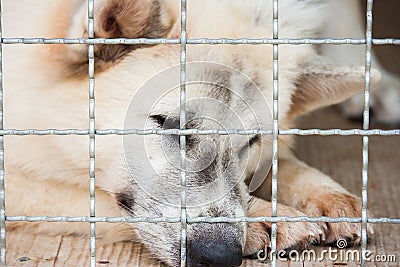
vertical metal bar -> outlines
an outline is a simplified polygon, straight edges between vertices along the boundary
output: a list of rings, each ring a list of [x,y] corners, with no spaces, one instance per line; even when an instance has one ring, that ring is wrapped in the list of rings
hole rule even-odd
[[[88,57],[89,63],[88,67],[89,89],[89,154],[90,160],[89,164],[90,184],[90,217],[95,217],[95,96],[94,89],[95,85],[94,70],[95,66],[94,51],[94,45],[89,45],[88,50]],[[90,222],[90,266],[95,267],[96,265],[96,226],[94,222]],[[94,0],[88,0],[88,38],[94,38]]]
[[[278,44],[274,44],[273,47],[273,137],[272,178],[272,194],[271,198],[272,206],[272,212],[271,216],[273,217],[277,216],[277,203],[278,181],[278,142],[279,128],[278,119],[279,111],[278,113],[279,103],[278,101],[279,97],[279,76],[278,53]],[[278,39],[279,35],[278,22],[278,0],[273,0],[273,39]],[[277,224],[272,222],[271,241],[271,247],[272,251],[276,251],[276,246]],[[276,255],[274,254],[271,260],[272,267],[276,266]]]
[[[373,17],[372,13],[373,7],[373,0],[367,0],[367,8],[366,17],[367,21],[366,30],[366,39],[365,62],[365,79],[364,102],[363,127],[364,131],[369,129],[369,108],[370,104],[371,64],[372,36]],[[369,136],[363,136],[363,149],[362,154],[363,154],[362,177],[362,234],[361,232],[362,242],[361,246],[362,252],[362,266],[366,266],[367,233],[367,223],[368,219],[367,215],[368,197],[368,176],[369,154]]]
[[[180,62],[180,128],[183,129],[186,127],[186,104],[185,106],[186,98],[186,51],[187,37],[186,33],[187,5],[186,0],[181,0],[181,32],[180,41],[181,45]],[[180,171],[181,179],[181,265],[182,267],[186,266],[187,260],[187,221],[186,198],[186,136],[182,135],[180,137],[180,157],[181,173]]]
[[[6,227],[5,220],[6,222],[5,211],[5,188],[4,165],[4,136],[0,134],[0,242],[1,247],[0,258],[1,266],[6,266]],[[0,48],[0,130],[4,130],[3,121],[4,116],[3,109],[3,59],[2,38],[3,34],[2,27],[2,11],[1,0],[0,3],[0,41],[1,39]]]

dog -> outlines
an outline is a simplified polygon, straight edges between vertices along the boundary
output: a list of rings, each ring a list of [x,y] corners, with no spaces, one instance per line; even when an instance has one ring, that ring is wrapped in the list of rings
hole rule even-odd
[[[186,166],[181,166],[180,137],[171,131],[181,128],[180,83],[180,45],[167,44],[149,45],[122,45],[95,45],[95,91],[96,129],[146,129],[171,130],[170,134],[154,135],[96,135],[96,216],[180,217],[181,177],[182,168],[186,169],[186,210],[188,218],[211,217],[272,216],[270,167],[273,140],[270,134],[190,134],[186,136]],[[271,45],[187,45],[186,122],[182,128],[190,130],[227,129],[273,129],[273,49]],[[87,45],[4,45],[4,121],[6,129],[88,129],[88,49]],[[89,216],[89,140],[87,135],[9,136],[5,138],[6,211],[8,216]],[[324,64],[313,45],[280,45],[279,50],[279,129],[290,129],[297,117],[324,106],[340,103],[364,89],[364,66]],[[291,151],[293,137],[286,135],[279,135],[279,166],[278,216],[302,216],[361,217],[361,201],[328,176],[298,160]],[[180,8],[177,0],[95,0],[95,38],[180,38]],[[188,266],[240,266],[243,256],[251,256],[270,245],[271,223],[267,222],[239,223],[191,223],[187,225]],[[272,38],[272,1],[213,0],[193,0],[188,3],[187,38]],[[88,38],[87,3],[82,0],[46,0],[40,1],[24,0],[3,2],[4,37]],[[127,224],[97,223],[96,235],[103,242],[135,239],[146,245],[158,260],[169,266],[177,266],[180,262],[180,223],[140,223]],[[342,238],[349,240],[349,245],[360,245],[361,225],[356,223],[326,223],[295,222],[277,224],[277,249],[305,248],[312,244],[330,245]],[[320,36],[329,10],[324,1],[286,0],[279,3],[279,37],[284,38],[311,38]],[[7,222],[8,230],[25,231],[56,235],[63,234],[88,235],[88,227],[81,223],[39,223]],[[382,79],[378,70],[372,69],[371,74],[373,87]],[[368,224],[368,235],[373,234],[373,228]]]

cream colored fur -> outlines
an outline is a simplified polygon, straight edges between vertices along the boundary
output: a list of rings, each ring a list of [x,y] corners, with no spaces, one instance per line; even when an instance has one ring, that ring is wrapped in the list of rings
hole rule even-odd
[[[87,136],[5,136],[6,215],[89,216],[89,140]],[[86,46],[4,45],[4,93],[5,129],[29,129],[67,128],[88,129],[88,82],[85,78],[64,77],[63,57],[85,52]],[[290,46],[284,45],[279,47],[279,98],[280,128],[290,128],[294,118],[307,111],[323,106],[340,102],[363,88],[363,71],[358,68],[315,65],[316,52],[312,46]],[[102,72],[96,73],[96,129],[124,128],[124,119],[129,105],[137,90],[153,75],[179,63],[180,45],[160,45],[134,50]],[[279,202],[292,207],[281,206],[284,215],[341,216],[360,217],[360,201],[327,176],[295,159],[290,152],[291,137],[280,138]],[[192,1],[188,5],[188,38],[211,38],[253,38],[272,37],[271,10],[271,1]],[[85,37],[84,18],[78,16],[84,1],[40,0],[4,1],[4,37]],[[96,216],[119,216],[123,215],[115,201],[114,194],[130,186],[131,175],[125,165],[121,136],[96,136]],[[210,46],[188,46],[188,62],[209,61],[230,66],[238,66],[238,60],[242,72],[260,85],[267,101],[272,108],[272,47],[268,45],[252,46]],[[281,1],[280,38],[315,37],[320,29],[318,22],[323,19],[326,11],[319,5],[290,0]],[[354,245],[359,243],[360,226],[353,224],[330,225],[331,231],[325,224],[297,223],[294,234],[287,223],[278,227],[279,247],[284,248],[302,242],[305,246],[315,239],[323,243],[330,243],[342,237],[352,237]],[[100,224],[97,230],[98,236],[106,242],[132,239],[134,235],[130,225]],[[73,234],[86,235],[90,232],[87,224],[73,223],[47,223],[39,226],[36,231],[49,234]],[[261,224],[253,224],[248,230],[245,254],[251,254],[263,248],[264,244],[269,244],[269,235]],[[179,38],[178,1],[169,0],[163,3],[163,20],[165,24],[172,23],[168,37]],[[258,200],[257,204],[249,207],[248,216],[270,216],[271,204]],[[269,186],[265,185],[257,193],[268,199]],[[10,223],[8,227],[23,231],[22,223]],[[330,202],[332,195],[340,195],[343,202]],[[379,73],[373,70],[373,83],[379,81]],[[250,21],[256,14],[262,14],[257,22]],[[252,241],[253,236],[264,236],[263,240]],[[247,165],[249,173],[255,169],[251,162]],[[164,259],[169,265],[174,265],[176,261]],[[328,215],[322,212],[327,209],[331,210]],[[167,211],[174,215],[177,210]],[[96,1],[99,5],[106,1]]]
[[[374,87],[371,96],[371,110],[373,111],[372,122],[380,124],[398,124],[400,121],[400,81],[399,77],[386,71],[381,65],[375,54],[373,48],[371,59],[373,67],[379,70],[382,74],[382,81]],[[326,15],[328,16],[323,33],[323,37],[336,38],[365,38],[365,34],[366,30],[364,21],[366,17],[365,10],[362,10],[360,1],[350,0],[339,0],[331,2],[331,11]],[[334,64],[356,64],[363,65],[365,62],[365,45],[323,45],[321,48],[324,57]],[[354,118],[361,118],[364,108],[364,94],[359,94],[340,105],[345,115]]]

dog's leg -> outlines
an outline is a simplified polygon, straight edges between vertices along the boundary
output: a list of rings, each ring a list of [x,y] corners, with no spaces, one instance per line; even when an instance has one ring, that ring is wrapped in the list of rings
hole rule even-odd
[[[279,202],[296,208],[310,216],[347,217],[361,217],[361,203],[360,199],[346,190],[341,186],[326,175],[300,161],[294,157],[289,158],[280,159],[279,168],[279,188],[278,192]],[[346,239],[349,246],[359,245],[361,240],[361,223],[348,223],[342,222],[340,223],[320,223],[321,228],[325,231],[321,244],[333,244],[340,239]],[[373,234],[373,229],[371,225],[368,225],[368,234]]]
[[[377,122],[387,124],[400,123],[400,78],[386,71],[380,64],[374,52],[372,51],[371,59],[373,67],[379,70],[382,74],[382,80],[378,85],[374,86],[374,90],[371,97],[371,108],[374,112],[372,119]],[[330,22],[325,25],[324,32],[322,37],[337,38],[365,38],[365,27],[363,22],[365,10],[361,10],[361,5],[357,1],[337,0],[330,3],[331,11],[328,15],[332,16],[326,20]],[[344,64],[361,65],[365,63],[365,46],[335,45],[322,45],[321,49],[323,56],[330,62],[334,64]],[[361,118],[364,110],[364,97],[362,93],[351,98],[342,104],[340,106],[344,114],[351,118]]]
[[[319,242],[323,232],[318,224],[306,222],[287,222],[285,223],[277,223],[277,251],[283,250],[287,251],[294,250],[301,250],[306,248],[311,244]],[[248,223],[246,244],[244,254],[246,256],[252,256],[256,254],[260,251],[270,247],[271,222],[259,222],[257,223]],[[248,216],[252,217],[271,216],[272,212],[272,203],[255,197],[254,200],[249,204]],[[277,205],[277,216],[287,216],[291,217],[296,216],[305,216],[305,214],[291,207],[280,204]]]

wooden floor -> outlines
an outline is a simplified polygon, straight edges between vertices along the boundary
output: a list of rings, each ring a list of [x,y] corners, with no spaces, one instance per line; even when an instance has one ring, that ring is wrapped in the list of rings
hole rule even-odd
[[[45,236],[37,236],[20,234],[16,232],[10,232],[7,237],[8,239],[8,245],[7,266],[38,266],[42,267],[59,266],[89,266],[89,241],[84,239],[68,236],[51,237]],[[125,242],[121,242],[111,245],[97,247],[97,266],[101,267],[120,266],[136,266],[151,267],[161,266],[160,264],[154,263],[146,256],[148,251],[139,244]],[[395,241],[391,244],[386,243],[386,249],[382,241],[384,236],[383,230],[379,229],[374,241],[368,245],[368,249],[379,255],[395,255],[397,262],[387,263],[368,263],[368,266],[399,266],[399,262],[400,256],[398,252],[391,253],[395,247],[394,245]],[[278,266],[287,266],[289,267],[300,266],[360,266],[357,262],[353,261],[347,262],[339,259],[336,261],[326,260],[313,262],[303,261],[278,261]],[[268,267],[271,263],[263,263],[247,259],[242,266],[263,266]],[[315,247],[311,249],[316,250],[316,255],[321,255],[323,249],[329,249],[325,247]],[[338,253],[338,255],[346,255]],[[377,242],[380,244],[373,244]]]
[[[353,193],[359,195],[361,191],[361,170],[362,162],[361,158],[362,138],[355,136],[325,136],[309,136],[305,137],[298,137],[296,152],[298,156],[309,164],[318,168],[333,177]],[[7,235],[7,258],[8,266],[89,266],[89,241],[78,237],[66,236],[51,237],[47,236],[37,236],[9,231]],[[400,136],[393,137],[370,137],[370,148],[369,208],[377,217],[385,217],[400,218],[400,155]],[[123,242],[111,245],[98,247],[97,252],[98,266],[160,266],[149,261],[148,251],[139,244]],[[376,233],[368,247],[375,255],[395,255],[397,262],[393,263],[383,263],[371,262],[367,266],[400,266],[400,225],[383,224],[374,226]],[[333,107],[322,111],[318,111],[299,122],[302,128],[337,128],[355,128],[360,127],[359,123],[346,121]],[[357,262],[329,261],[325,260],[324,262],[279,262],[278,266],[358,266]],[[246,260],[242,266],[268,266],[268,263],[261,263],[254,260]],[[315,248],[317,252],[324,248]]]

